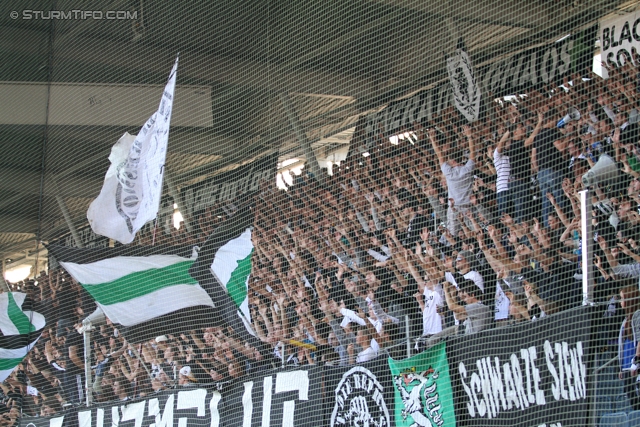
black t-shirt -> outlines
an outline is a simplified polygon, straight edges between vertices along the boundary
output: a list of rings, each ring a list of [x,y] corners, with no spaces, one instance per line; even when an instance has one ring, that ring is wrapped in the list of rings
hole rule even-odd
[[[342,280],[336,280],[330,290],[330,298],[339,304],[343,300],[347,308],[353,309],[358,306],[352,294],[347,290]]]
[[[80,293],[81,308],[82,308],[85,317],[91,314],[96,310],[97,306],[94,299],[83,289]]]
[[[77,305],[77,294],[73,290],[68,287],[71,285],[65,284],[62,290],[57,294],[56,298],[59,302],[58,309],[58,315],[59,319],[68,319],[74,322],[77,316],[75,309]]]
[[[563,160],[560,152],[554,147],[554,142],[564,136],[555,128],[546,128],[541,130],[534,140],[534,146],[536,149],[536,159],[538,170],[550,169],[558,171],[562,170]]]
[[[403,237],[402,242],[403,246],[408,247],[414,244],[420,240],[420,232],[430,224],[428,218],[421,214],[417,214],[410,222],[406,232]]]
[[[70,347],[75,346],[76,353],[81,360],[84,356],[84,339],[83,335],[79,334],[74,328],[67,333],[65,344],[65,348],[66,356],[68,356],[68,352]],[[74,364],[71,360],[67,360],[66,367],[67,374],[71,374],[75,375],[84,373],[82,369]]]
[[[32,384],[37,390],[43,394],[48,398],[53,398],[57,392],[51,384],[49,380],[42,375],[42,372],[31,376]],[[46,369],[50,368],[46,365]]]
[[[35,311],[44,315],[48,325],[55,325],[58,320],[58,303],[54,304],[54,302],[51,298],[47,298],[35,304]]]
[[[511,176],[517,179],[528,179],[531,175],[531,161],[529,148],[525,147],[523,140],[513,140],[509,148],[505,153],[509,158]]]
[[[307,265],[309,269],[308,271],[305,271],[305,273],[309,273],[309,276],[312,276],[313,272],[317,269],[318,265],[317,261],[313,255],[309,250],[305,249],[303,249],[300,254],[300,258],[304,260]]]
[[[621,131],[620,138],[620,143],[623,145],[631,143],[632,144],[637,145],[640,132],[638,123],[634,123],[632,124],[628,124],[625,129]]]
[[[576,264],[557,261],[551,267],[549,273],[549,282],[554,285],[550,291],[552,299],[559,305],[560,309],[567,309],[581,305],[582,299],[582,283],[574,278],[576,270]]]

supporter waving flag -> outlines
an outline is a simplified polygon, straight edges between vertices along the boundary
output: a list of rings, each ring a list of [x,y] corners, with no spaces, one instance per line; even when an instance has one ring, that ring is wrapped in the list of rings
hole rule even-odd
[[[44,316],[31,310],[30,302],[27,298],[26,294],[17,292],[5,292],[0,294],[0,330],[2,334],[0,338],[0,382],[4,381],[22,361],[38,340],[46,324]]]
[[[195,260],[195,251],[191,248],[178,248],[165,246],[82,249],[49,245],[48,250],[60,264],[91,296],[109,319],[115,324],[123,326],[122,331],[130,342],[141,342],[164,334],[184,332],[201,326],[207,322],[215,321],[217,314],[211,297],[188,272]]]

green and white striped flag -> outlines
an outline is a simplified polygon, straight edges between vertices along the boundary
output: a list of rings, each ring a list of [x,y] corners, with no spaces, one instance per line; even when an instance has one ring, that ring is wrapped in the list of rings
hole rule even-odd
[[[90,249],[69,248],[51,245],[47,248],[61,266],[83,287],[112,322],[125,327],[123,331],[131,342],[139,342],[163,334],[184,332],[201,326],[215,314],[214,304],[209,295],[188,272],[195,260],[190,248],[147,247]]]
[[[245,326],[250,325],[251,319],[247,296],[248,282],[252,267],[251,263],[251,259],[253,252],[253,246],[251,238],[251,229],[249,227],[237,237],[230,240],[221,246],[216,252],[211,267],[211,271],[218,280],[226,289],[229,295],[241,313],[241,318],[245,324]],[[249,326],[248,330],[253,334],[253,330]]]
[[[228,326],[242,336],[245,341],[252,341],[256,339],[252,327],[247,295],[249,278],[251,271],[251,259],[253,252],[253,246],[251,238],[251,228],[253,217],[252,211],[247,207],[242,207],[230,218],[218,227],[207,239],[198,253],[198,257],[190,272],[210,295],[219,311],[221,325]]]
[[[0,382],[4,381],[23,360],[36,343],[46,324],[44,316],[31,310],[28,303],[25,304],[26,294],[17,292],[5,292],[0,294],[0,329],[2,336],[0,336]]]

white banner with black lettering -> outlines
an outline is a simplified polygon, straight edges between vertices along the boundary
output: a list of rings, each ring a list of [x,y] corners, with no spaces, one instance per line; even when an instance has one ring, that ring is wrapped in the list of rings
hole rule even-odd
[[[601,47],[601,59],[610,67],[620,67],[629,60],[638,67],[637,59],[640,52],[640,12],[632,12],[625,15],[617,15],[600,21],[599,35]],[[602,68],[602,77],[607,79],[608,75],[606,68]]]

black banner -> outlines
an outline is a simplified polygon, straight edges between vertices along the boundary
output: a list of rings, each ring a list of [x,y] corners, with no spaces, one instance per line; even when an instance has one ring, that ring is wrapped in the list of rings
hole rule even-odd
[[[323,426],[323,420],[321,387],[322,369],[314,367],[307,367],[303,369],[279,371],[240,382],[220,391],[214,389],[196,388],[181,388],[149,395],[142,399],[116,402],[106,405],[97,405],[91,409],[79,408],[51,418],[23,417],[19,425],[33,427],[60,427],[64,426],[93,427],[111,426],[126,427],[136,427],[153,425],[157,427],[192,426],[213,427],[274,426]]]
[[[358,366],[340,367],[323,366],[271,371],[245,378],[218,390],[214,387],[176,389],[147,396],[143,399],[99,405],[90,409],[78,408],[52,418],[22,418],[21,426],[46,427],[76,426],[83,427],[139,427],[153,424],[157,427],[209,426],[242,427],[249,426],[354,427],[358,426],[381,427],[394,426],[394,385],[387,358],[381,357]],[[588,424],[591,391],[588,380],[593,371],[590,341],[592,307],[580,307],[553,316],[481,332],[470,336],[451,337],[447,341],[446,348],[457,426],[582,426]],[[406,409],[407,402],[414,402],[418,410],[428,404],[410,392],[401,409]],[[415,411],[406,411],[413,417]],[[432,363],[425,360],[425,367]]]
[[[76,231],[78,231],[78,236],[83,246],[87,248],[105,248],[109,246],[109,238],[96,234],[89,225]],[[63,246],[72,247],[78,247],[74,238],[71,234],[67,234],[66,236],[50,240],[50,243]]]
[[[195,214],[212,205],[223,203],[231,203],[241,196],[250,196],[258,192],[260,184],[263,180],[275,179],[278,155],[274,153],[232,170],[220,174],[199,183],[181,189],[181,196],[190,214]]]
[[[587,390],[587,379],[591,371],[588,355],[590,332],[590,307],[575,309],[531,322],[485,331],[472,336],[455,338],[447,343],[447,351],[456,407],[456,418],[459,426],[512,426],[516,425],[537,426],[542,425],[583,426],[587,424],[589,400]]]
[[[302,369],[274,372],[268,375],[234,386],[229,392],[223,391],[224,409],[219,425],[224,427],[245,426],[319,426],[323,425],[323,412],[320,404],[322,400],[321,387],[322,369],[314,367],[307,367]],[[211,426],[218,426],[212,420]]]
[[[578,33],[553,44],[530,49],[476,70],[476,79],[485,92],[491,92],[494,97],[523,93],[530,89],[552,83],[559,85],[563,78],[574,72],[580,72],[584,75],[589,69],[593,56],[593,44],[596,34],[595,27]],[[366,118],[365,130],[367,135],[377,134],[381,123],[387,135],[395,134],[401,127],[422,121],[431,121],[433,117],[452,104],[452,91],[448,80],[431,89],[420,92],[409,98],[390,103],[385,109]]]
[[[358,366],[346,367],[324,367],[325,425],[332,427],[346,426],[351,427],[363,426],[378,427],[386,427],[394,425],[393,418],[394,389],[387,359],[382,356],[374,360]]]

